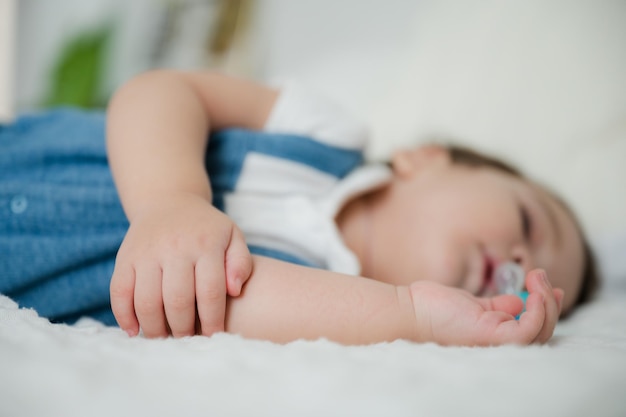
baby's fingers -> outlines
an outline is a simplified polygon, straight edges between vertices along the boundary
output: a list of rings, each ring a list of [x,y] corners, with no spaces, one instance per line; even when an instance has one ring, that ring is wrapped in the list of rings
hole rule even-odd
[[[562,311],[564,295],[564,291],[560,288],[554,288],[553,291],[555,298],[557,302],[559,313],[559,318],[562,312]]]
[[[229,295],[234,297],[239,295],[243,286],[251,274],[252,268],[252,259],[244,238],[240,230],[236,227],[234,227],[228,247],[226,251],[225,262],[224,268],[226,272],[226,287]]]
[[[543,295],[536,293],[531,293],[526,300],[526,310],[516,322],[519,326],[519,336],[517,339],[517,343],[526,344],[530,344],[537,341],[538,336],[543,330],[546,319],[546,312],[544,299]]]
[[[534,342],[539,343],[545,343],[550,339],[553,333],[560,314],[560,308],[557,299],[558,295],[553,290],[547,278],[545,271],[541,270],[530,271],[527,281],[527,288],[531,294],[535,293],[542,294],[545,312],[545,319],[543,325]]]
[[[149,338],[160,337],[167,337],[168,333],[164,311],[162,287],[162,273],[161,268],[157,263],[148,262],[135,266],[136,276],[134,302],[136,314],[144,335]]]
[[[505,294],[489,298],[485,298],[479,299],[479,301],[483,307],[488,310],[499,311],[504,312],[513,316],[520,314],[524,307],[524,303],[519,296],[510,294]]]
[[[545,321],[545,309],[542,295],[535,293],[529,295],[526,305],[526,310],[522,315],[519,320],[514,320],[514,314],[509,314],[505,310],[509,309],[514,310],[513,302],[510,307],[500,309],[496,308],[492,311],[488,311],[484,319],[495,328],[495,332],[489,332],[484,344],[489,345],[516,344],[527,345],[533,342],[541,331]],[[502,302],[506,302],[511,299],[505,298],[499,298]]]
[[[169,260],[163,271],[163,295],[164,307],[168,325],[173,336],[178,337],[194,335],[195,331],[196,308],[195,289],[195,275],[193,263],[178,257]]]
[[[197,310],[201,328],[201,333],[206,336],[224,330],[224,326],[226,303],[226,285],[224,267],[224,256],[214,258],[206,256],[199,259],[195,266],[196,284],[196,294]]]
[[[113,313],[121,329],[128,333],[131,336],[136,336],[139,332],[139,323],[135,314],[134,301],[135,279],[134,269],[126,263],[123,267],[121,263],[117,262],[110,283],[110,302]]]

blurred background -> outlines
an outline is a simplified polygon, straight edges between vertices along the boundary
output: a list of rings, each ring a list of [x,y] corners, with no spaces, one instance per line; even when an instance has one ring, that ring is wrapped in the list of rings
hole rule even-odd
[[[331,70],[333,78],[343,78],[345,83],[367,85],[367,76],[376,74],[376,67],[382,68],[397,48],[411,39],[410,33],[420,3],[410,0],[371,1],[351,0],[333,1],[237,0],[59,0],[52,2],[36,0],[0,0],[7,4],[13,4],[14,86],[13,107],[18,110],[61,104],[101,107],[118,85],[139,72],[156,67],[183,68],[212,68],[263,80],[294,76],[301,77],[316,73],[330,61],[335,63]],[[7,16],[3,16],[5,31],[9,24]],[[364,66],[358,71],[354,71],[356,64]]]
[[[435,140],[454,140],[507,159],[563,195],[582,219],[584,228],[590,233],[608,274],[626,276],[626,21],[626,3],[622,0],[529,0],[524,2],[504,0],[459,1],[447,0],[127,0],[0,0],[0,116],[6,120],[19,113],[60,105],[103,108],[114,89],[138,72],[157,67],[190,69],[211,68],[267,82],[295,79],[336,100],[370,126],[373,140],[368,153],[371,159],[385,159],[394,148]]]

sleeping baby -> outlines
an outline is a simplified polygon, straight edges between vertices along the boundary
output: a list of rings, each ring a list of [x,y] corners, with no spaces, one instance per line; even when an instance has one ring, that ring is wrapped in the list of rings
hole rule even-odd
[[[0,162],[4,175],[0,193],[5,204],[0,237],[2,278],[0,292],[54,321],[70,322],[87,315],[112,325],[117,324],[131,336],[178,337],[225,331],[278,342],[324,337],[344,344],[362,344],[401,339],[450,345],[486,345],[543,343],[550,339],[559,318],[590,298],[598,282],[593,257],[576,218],[564,202],[505,163],[458,146],[429,145],[396,151],[389,164],[363,164],[366,129],[330,103],[295,84],[278,89],[212,72],[151,71],[132,79],[113,96],[107,114],[60,110],[19,118],[14,124],[0,127]],[[515,294],[502,294],[495,282],[495,271],[504,264],[516,264],[525,272],[526,303]]]

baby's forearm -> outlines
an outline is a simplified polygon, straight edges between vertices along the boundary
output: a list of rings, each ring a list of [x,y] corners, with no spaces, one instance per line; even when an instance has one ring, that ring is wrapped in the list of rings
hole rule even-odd
[[[110,165],[125,209],[130,219],[146,202],[150,202],[172,190],[195,193],[210,201],[211,191],[204,167],[203,158],[209,124],[208,118],[197,95],[184,81],[182,77],[174,73],[164,71],[144,74],[132,80],[116,93],[108,109],[107,143]]]
[[[278,95],[277,91],[252,82],[211,72],[183,72],[158,70],[142,74],[130,81],[117,91],[109,105],[107,119],[107,147],[110,164],[127,215],[131,217],[147,203],[159,198],[169,199],[168,191],[191,193],[211,201],[211,190],[205,167],[205,152],[210,131],[236,126],[249,129],[262,129]]]
[[[395,286],[364,278],[351,276],[294,265],[262,257],[255,257],[253,274],[245,286],[241,296],[229,299],[226,320],[226,330],[246,337],[270,340],[281,343],[301,339],[325,338],[345,344],[365,344],[402,339],[418,340],[415,313],[408,288]]]

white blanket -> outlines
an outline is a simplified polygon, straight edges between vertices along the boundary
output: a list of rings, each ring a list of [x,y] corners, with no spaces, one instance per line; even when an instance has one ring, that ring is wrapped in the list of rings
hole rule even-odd
[[[235,335],[219,334],[212,337],[154,340],[127,337],[119,328],[107,328],[92,320],[83,320],[74,326],[51,324],[31,310],[19,309],[11,299],[0,296],[0,415],[9,417],[34,416],[248,416],[552,416],[626,416],[626,290],[613,288],[560,324],[553,339],[545,346],[477,348],[443,347],[432,344],[415,344],[402,341],[366,346],[346,347],[324,340],[312,342],[299,341],[286,345],[244,339]]]
[[[618,1],[493,2],[428,1],[380,2],[372,24],[367,24],[367,12],[354,19],[354,6],[373,2],[259,2],[279,12],[265,23],[272,39],[250,32],[262,44],[267,76],[286,76],[310,82],[343,100],[359,115],[373,124],[376,140],[372,155],[379,156],[402,142],[437,134],[465,139],[470,146],[514,157],[512,161],[561,192],[581,214],[585,226],[603,240],[599,254],[612,260],[602,262],[612,283],[598,299],[558,325],[555,335],[548,345],[527,347],[455,348],[400,342],[347,348],[324,340],[280,345],[221,334],[208,338],[151,340],[128,337],[120,330],[84,320],[75,326],[53,325],[30,310],[20,310],[10,299],[0,296],[0,417],[195,416],[423,416],[626,417],[626,250],[625,137],[624,113],[626,4]],[[404,44],[382,35],[406,31],[379,30],[379,24],[403,3],[416,18],[405,22],[417,32]],[[359,23],[368,39],[361,39],[341,22],[342,17]],[[301,4],[321,4],[317,16]]]

